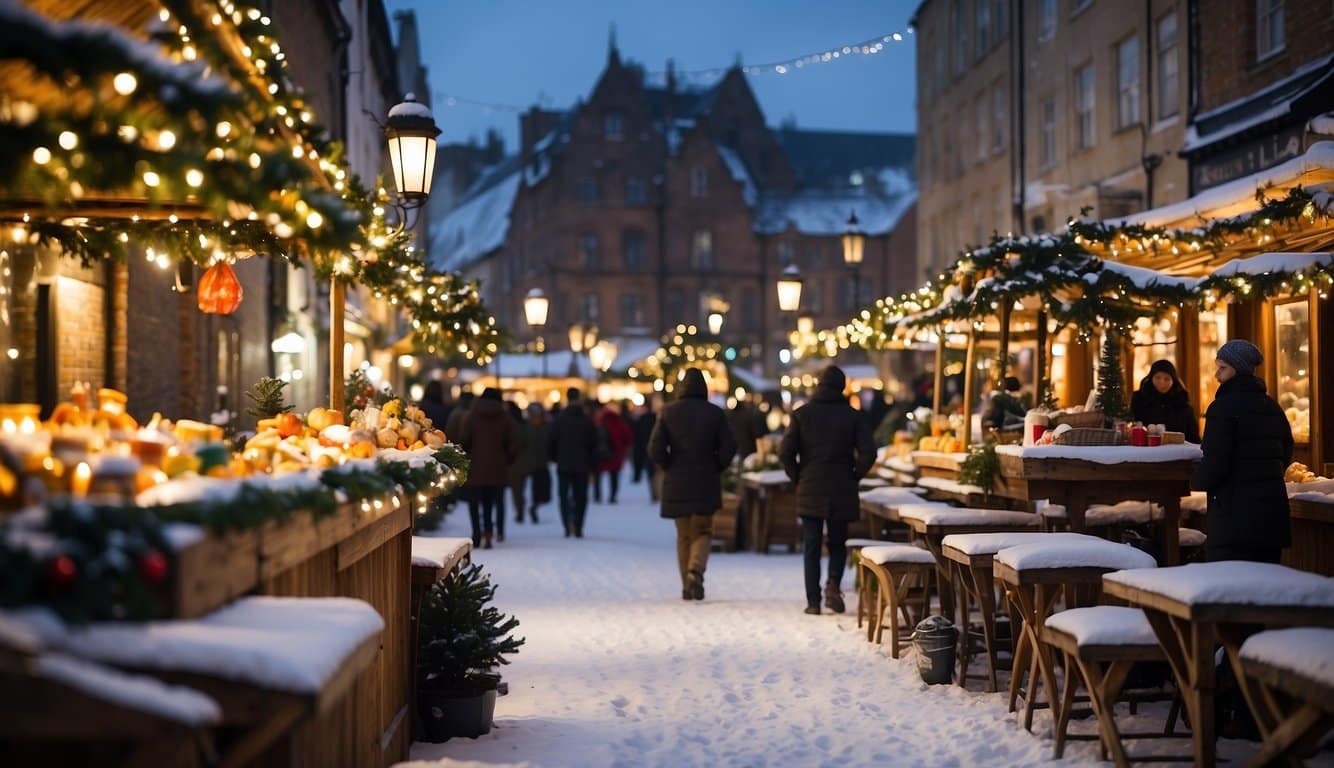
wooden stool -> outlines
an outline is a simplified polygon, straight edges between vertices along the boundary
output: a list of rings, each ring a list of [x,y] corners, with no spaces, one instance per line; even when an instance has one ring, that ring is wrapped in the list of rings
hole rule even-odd
[[[994,558],[994,574],[1005,586],[1013,613],[1022,619],[1022,630],[1015,649],[1009,692],[1009,711],[1015,711],[1025,663],[1029,665],[1027,686],[1024,692],[1024,728],[1031,731],[1039,683],[1044,687],[1054,716],[1059,716],[1053,661],[1046,645],[1042,643],[1043,627],[1058,597],[1064,593],[1066,608],[1077,607],[1079,587],[1093,592],[1100,587],[1102,574],[1113,571],[1140,568],[1154,568],[1156,563],[1152,556],[1129,546],[1091,538],[1081,541],[1057,540],[1020,545],[1002,550]]]
[[[881,544],[862,548],[858,562],[860,569],[866,571],[862,581],[875,591],[873,607],[870,612],[867,633],[868,642],[881,643],[886,610],[891,630],[891,657],[898,659],[900,646],[898,617],[901,612],[908,628],[916,624],[908,609],[908,590],[913,584],[926,585],[935,566],[935,558],[930,552],[909,544]],[[923,588],[918,619],[926,615],[929,603],[929,590]]]
[[[848,565],[852,567],[854,575],[856,592],[858,596],[857,611],[858,628],[862,627],[864,618],[868,617],[871,607],[870,598],[867,586],[868,580],[862,578],[861,570],[858,566],[860,550],[867,546],[873,546],[884,543],[878,540],[865,538],[849,538],[846,542]]]
[[[1134,662],[1166,662],[1166,655],[1143,612],[1135,608],[1104,605],[1067,610],[1051,616],[1045,623],[1042,640],[1062,652],[1065,663],[1065,679],[1055,727],[1054,758],[1062,759],[1066,740],[1073,738],[1068,732],[1077,681],[1081,679],[1098,723],[1099,738],[1104,759],[1109,755],[1118,768],[1125,768],[1132,760],[1126,752],[1123,740],[1174,737],[1175,705],[1163,733],[1121,733],[1116,725],[1114,708]],[[1191,756],[1172,757],[1154,756],[1153,761],[1168,759],[1190,761]]]
[[[1260,751],[1251,758],[1248,766],[1263,766],[1282,759],[1295,763],[1307,756],[1334,725],[1334,629],[1303,627],[1262,632],[1248,638],[1240,648],[1240,659],[1245,674],[1239,682],[1264,738]]]
[[[985,652],[988,664],[987,673],[988,691],[993,692],[998,689],[997,672],[997,644],[995,634],[996,596],[992,566],[993,556],[1003,549],[1024,544],[1061,539],[1073,541],[1087,540],[1091,538],[1082,534],[1018,531],[1014,532],[959,534],[946,535],[941,542],[942,555],[946,565],[952,569],[952,581],[959,589],[957,624],[960,630],[958,658],[958,684],[965,687],[969,667],[976,647],[969,629],[972,604],[977,606],[983,640],[981,649]],[[1011,655],[1014,648],[1013,639],[1018,628],[1011,627]]]

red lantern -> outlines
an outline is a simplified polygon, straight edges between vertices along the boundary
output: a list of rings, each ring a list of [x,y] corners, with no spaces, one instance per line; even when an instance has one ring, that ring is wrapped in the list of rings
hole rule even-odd
[[[243,298],[243,289],[230,265],[224,262],[218,262],[205,271],[199,282],[197,295],[199,311],[212,314],[230,314],[238,308]]]
[[[166,578],[168,571],[168,563],[163,554],[155,550],[142,555],[136,563],[137,569],[146,582],[153,585],[161,584]]]

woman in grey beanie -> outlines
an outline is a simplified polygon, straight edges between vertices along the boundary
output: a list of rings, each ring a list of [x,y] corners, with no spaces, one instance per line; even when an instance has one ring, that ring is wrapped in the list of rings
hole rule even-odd
[[[1209,560],[1244,560],[1279,563],[1281,550],[1290,544],[1289,506],[1283,475],[1292,458],[1293,440],[1289,424],[1280,406],[1267,396],[1265,382],[1254,373],[1263,364],[1263,355],[1253,343],[1236,338],[1221,346],[1216,354],[1218,392],[1207,412],[1202,444],[1203,458],[1191,477],[1191,487],[1208,493],[1206,554]]]

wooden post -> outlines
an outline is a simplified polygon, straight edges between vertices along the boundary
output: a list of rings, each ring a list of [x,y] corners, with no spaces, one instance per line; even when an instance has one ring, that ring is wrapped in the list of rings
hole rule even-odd
[[[938,331],[938,340],[935,355],[935,364],[933,390],[933,413],[941,413],[943,393],[945,352],[947,337],[943,326]]]
[[[973,411],[973,387],[975,375],[974,371],[976,363],[976,332],[970,329],[968,339],[965,362],[964,385],[964,423],[960,438],[963,444],[964,450],[968,449],[971,438],[971,427]]]
[[[1047,345],[1047,315],[1044,309],[1037,312],[1037,332],[1035,369],[1037,376],[1034,405],[1039,405],[1043,402],[1045,394],[1045,386],[1051,386],[1051,378],[1050,373],[1047,369],[1048,362]]]
[[[1008,374],[1008,351],[1010,335],[1010,324],[1012,308],[1008,301],[1001,305],[999,315],[999,350],[998,354],[999,368],[995,375],[997,389],[1003,390],[1004,379]]]
[[[344,411],[344,367],[345,363],[344,352],[345,337],[344,318],[346,286],[336,279],[332,281],[330,296],[330,364],[329,368],[330,384],[330,409],[340,412]]]

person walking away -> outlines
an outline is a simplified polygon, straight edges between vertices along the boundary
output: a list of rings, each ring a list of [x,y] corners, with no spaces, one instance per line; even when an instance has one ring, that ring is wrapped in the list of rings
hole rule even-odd
[[[553,422],[547,442],[548,458],[556,464],[558,500],[566,537],[582,538],[588,500],[589,474],[594,470],[598,439],[596,428],[580,402],[580,390],[571,387],[567,392],[567,404]]]
[[[1290,513],[1283,473],[1292,460],[1293,440],[1289,423],[1281,407],[1266,394],[1265,382],[1253,374],[1263,360],[1262,352],[1251,342],[1236,338],[1221,346],[1216,354],[1218,392],[1206,412],[1202,447],[1203,459],[1191,476],[1190,488],[1208,493],[1207,534],[1205,553],[1208,560],[1242,560],[1279,563],[1282,549],[1290,545]]]
[[[541,403],[533,402],[528,405],[528,422],[532,431],[529,451],[532,468],[529,478],[530,486],[528,497],[530,521],[535,524],[539,522],[537,510],[551,500],[552,484],[547,462],[546,446],[551,430],[551,424]]]
[[[460,444],[469,455],[470,465],[465,487],[469,489],[468,501],[473,544],[489,550],[492,546],[492,535],[495,524],[493,516],[508,480],[508,471],[519,450],[519,437],[515,426],[505,409],[498,389],[488,388],[474,401],[463,421],[460,431]]]
[[[455,443],[459,442],[459,435],[464,421],[475,399],[473,392],[463,392],[459,397],[455,407],[450,413],[443,427],[447,439]]]
[[[1194,408],[1190,405],[1188,392],[1181,383],[1174,366],[1170,361],[1163,359],[1154,362],[1131,399],[1131,409],[1134,419],[1144,424],[1163,424],[1166,430],[1183,433],[1185,441],[1198,444],[1200,439],[1198,422]]]
[[[629,425],[614,405],[609,403],[600,412],[597,419],[598,426],[605,432],[609,456],[599,464],[595,478],[595,492],[601,486],[601,476],[606,475],[609,481],[609,503],[616,504],[619,490],[619,475],[633,444],[633,434]],[[595,493],[599,498],[601,493]]]
[[[707,386],[702,371],[690,367],[685,372],[679,399],[665,408],[651,435],[648,449],[652,460],[663,473],[661,516],[673,520],[676,528],[677,556],[684,600],[704,600],[703,583],[711,541],[712,515],[722,506],[721,475],[736,454],[736,442],[723,409],[708,402]]]
[[[509,468],[509,490],[515,513],[515,523],[523,523],[526,504],[526,485],[535,465],[534,449],[543,447],[534,445],[534,433],[531,424],[525,420],[522,412],[516,404],[511,401],[506,401],[506,408],[518,432],[519,438],[519,451],[515,460]],[[502,503],[502,517],[504,512]]]
[[[737,454],[743,459],[757,451],[757,440],[760,435],[756,426],[756,422],[751,405],[744,400],[738,399],[728,414],[729,423],[734,435],[737,446]]]
[[[875,460],[876,451],[870,428],[844,397],[846,378],[840,368],[830,365],[821,372],[818,385],[811,400],[793,413],[780,445],[779,454],[785,472],[796,485],[797,505],[802,527],[807,614],[820,614],[820,558],[825,529],[828,533],[829,564],[823,604],[836,613],[844,613],[845,607],[841,592],[841,579],[845,565],[848,524],[860,517],[858,483],[869,471]]]
[[[633,460],[634,466],[633,482],[638,483],[642,475],[649,487],[650,497],[654,502],[658,500],[657,489],[654,478],[656,466],[648,453],[650,439],[657,421],[657,415],[654,411],[650,402],[646,401],[637,415],[633,418],[632,427],[634,438]]]
[[[441,381],[432,378],[425,386],[422,398],[417,405],[431,422],[434,427],[443,431],[448,420],[450,409],[444,399],[444,389]]]

